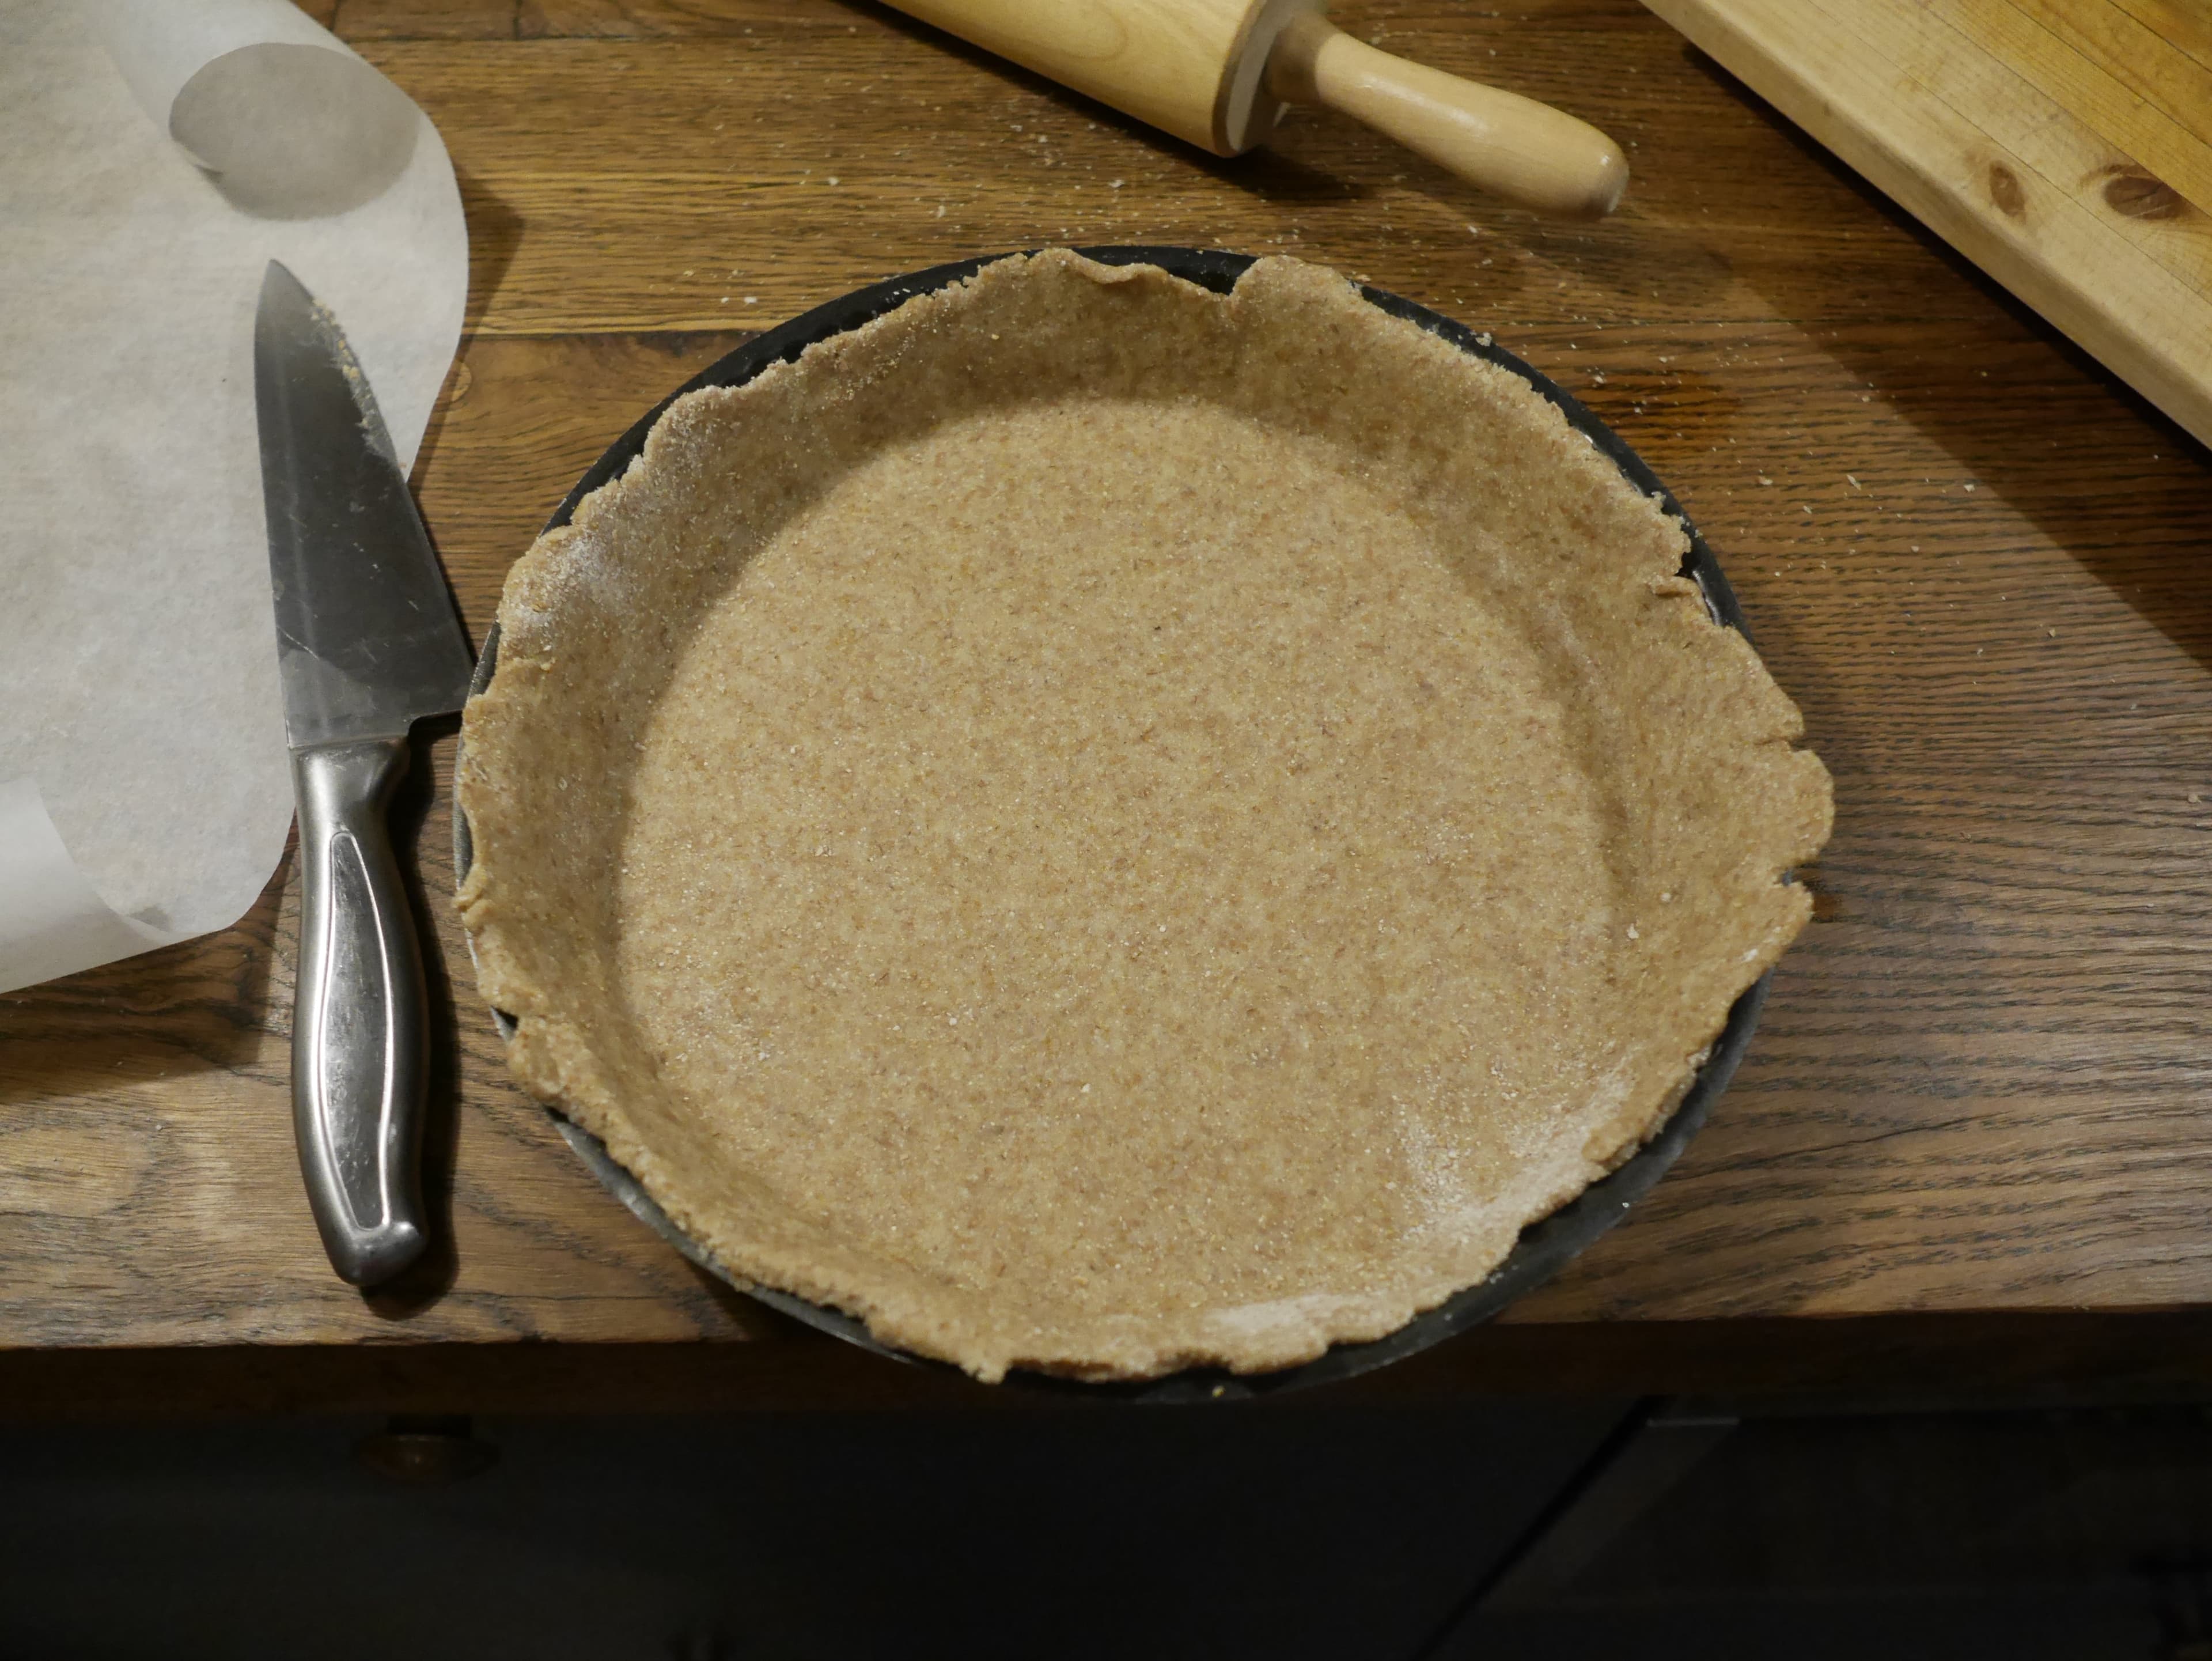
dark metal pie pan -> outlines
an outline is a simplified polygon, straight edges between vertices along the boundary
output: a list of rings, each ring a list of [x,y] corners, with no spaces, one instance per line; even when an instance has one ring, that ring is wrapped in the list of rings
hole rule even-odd
[[[1010,1386],[1149,1402],[1242,1399],[1351,1378],[1417,1353],[1485,1321],[1547,1281],[1607,1230],[1659,1180],[1703,1123],[1737,1067],[1754,1029],[1771,977],[1758,981],[1740,997],[1682,1100],[1663,1126],[1617,1169],[1552,1214],[1526,1226],[1508,1256],[1486,1278],[1377,1341],[1336,1345],[1315,1360],[1271,1373],[1240,1375],[1207,1367],[1132,1383],[1086,1383],[1016,1370],[1006,1377]],[[830,301],[748,342],[686,382],[641,418],[589,468],[547,522],[548,530],[565,525],[584,497],[629,468],[661,413],[677,399],[703,387],[738,386],[817,342],[884,315],[911,298],[968,278],[999,255],[939,266],[875,284]],[[1665,486],[1629,447],[1564,389],[1478,332],[1400,297],[1363,284],[1365,301],[1523,379],[1591,441],[1631,483],[1682,522],[1690,539],[1682,574],[1696,581],[1716,620],[1747,634],[1739,605],[1710,548]],[[763,1304],[877,1354],[913,1366],[946,1366],[882,1342],[849,1314],[735,1277],[681,1231],[596,1136],[555,1112],[561,1133],[592,1171],[633,1214],[699,1267]],[[1253,261],[1252,255],[1168,246],[1109,246],[1079,251],[1107,265],[1147,264],[1225,294]],[[497,662],[497,625],[487,633],[471,691],[488,686]],[[456,879],[465,878],[472,856],[468,824],[455,806]],[[502,1037],[513,1037],[514,1019],[494,1011]]]

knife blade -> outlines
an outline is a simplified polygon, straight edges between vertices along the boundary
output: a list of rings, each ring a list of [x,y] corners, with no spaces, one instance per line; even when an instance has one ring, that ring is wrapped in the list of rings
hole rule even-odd
[[[294,1015],[292,1104],[303,1177],[319,1235],[337,1274],[361,1287],[387,1280],[419,1256],[428,1241],[420,1190],[419,1150],[427,1071],[427,998],[411,909],[391,844],[385,812],[410,763],[409,731],[416,719],[459,710],[466,699],[472,656],[369,386],[337,321],[281,263],[270,261],[261,289],[254,342],[256,399],[281,685],[295,794],[303,898]]]

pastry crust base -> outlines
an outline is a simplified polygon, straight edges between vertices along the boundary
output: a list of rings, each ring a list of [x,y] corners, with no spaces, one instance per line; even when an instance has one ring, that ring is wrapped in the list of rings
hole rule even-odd
[[[1807,921],[1809,897],[1782,879],[1826,839],[1831,789],[1791,703],[1680,572],[1686,536],[1524,382],[1364,303],[1341,277],[1288,259],[1261,260],[1224,297],[1147,267],[1106,268],[1058,251],[1003,261],[733,388],[696,392],[670,407],[633,466],[528,551],[507,579],[497,674],[467,710],[459,789],[475,853],[459,900],[487,998],[520,1023],[507,1053],[521,1082],[590,1130],[732,1275],[855,1313],[882,1339],[997,1380],[1012,1366],[1120,1379],[1206,1364],[1269,1371],[1385,1334],[1489,1273],[1519,1233],[1632,1153],[1678,1103],[1729,1008]]]

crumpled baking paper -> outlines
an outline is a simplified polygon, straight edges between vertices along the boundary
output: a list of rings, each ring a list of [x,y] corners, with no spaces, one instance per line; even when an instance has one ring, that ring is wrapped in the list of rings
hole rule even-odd
[[[402,461],[411,465],[458,340],[466,291],[467,237],[452,166],[434,126],[398,88],[283,0],[0,0],[0,992],[31,984],[228,925],[252,904],[280,859],[293,806],[277,684],[252,374],[254,309],[266,261],[279,258],[337,318],[369,380]]]

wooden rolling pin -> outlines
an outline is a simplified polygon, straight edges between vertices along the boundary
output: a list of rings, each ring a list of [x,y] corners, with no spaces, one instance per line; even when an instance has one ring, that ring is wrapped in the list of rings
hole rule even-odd
[[[1328,0],[890,0],[901,9],[1221,155],[1239,155],[1265,140],[1288,103],[1317,103],[1361,120],[1480,188],[1542,213],[1599,217],[1617,205],[1628,176],[1620,149],[1600,131],[1549,106],[1396,58],[1340,32],[1322,15]]]

